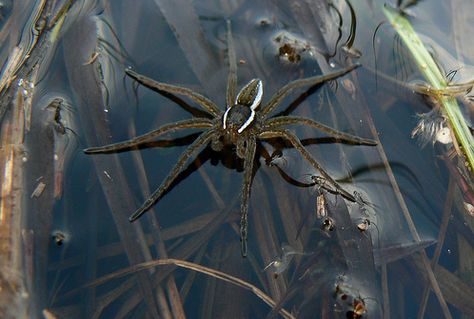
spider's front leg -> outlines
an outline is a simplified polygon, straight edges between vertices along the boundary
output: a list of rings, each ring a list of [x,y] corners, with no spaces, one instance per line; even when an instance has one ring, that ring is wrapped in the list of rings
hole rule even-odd
[[[240,225],[241,247],[241,252],[243,257],[247,257],[247,246],[248,224],[248,203],[250,195],[251,187],[253,176],[254,165],[256,150],[256,138],[250,138],[246,141],[246,145],[244,161],[244,175],[241,196],[241,220]]]
[[[227,45],[229,65],[229,71],[227,84],[226,97],[227,108],[231,107],[235,103],[237,82],[237,70],[236,57],[234,45],[231,28],[231,24],[230,20],[227,20]]]
[[[184,96],[190,99],[202,107],[206,111],[210,114],[215,117],[220,117],[221,111],[217,105],[206,97],[188,88],[178,86],[156,81],[150,78],[140,74],[134,71],[129,69],[125,69],[125,73],[139,83],[155,91],[160,92],[165,92],[174,95],[179,95]]]
[[[316,76],[295,80],[287,84],[280,89],[271,97],[269,101],[261,110],[261,116],[266,117],[295,89],[306,86],[312,87],[313,86],[331,80],[335,79],[344,75],[350,72],[361,65],[355,64],[345,68],[328,74]]]

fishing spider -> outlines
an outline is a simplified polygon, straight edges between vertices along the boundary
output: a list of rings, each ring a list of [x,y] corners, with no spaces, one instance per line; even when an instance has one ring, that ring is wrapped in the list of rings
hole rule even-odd
[[[354,196],[347,192],[325,171],[305,148],[297,136],[284,127],[288,125],[304,125],[321,130],[339,140],[361,145],[377,145],[374,141],[341,132],[308,118],[293,116],[278,116],[270,117],[269,115],[293,89],[306,86],[310,87],[341,76],[355,69],[359,65],[354,65],[326,75],[312,77],[296,80],[285,85],[274,94],[266,104],[261,106],[263,94],[263,82],[259,79],[253,79],[236,94],[237,78],[237,67],[230,22],[227,20],[227,40],[229,64],[226,98],[226,109],[222,110],[213,102],[202,95],[187,88],[159,82],[137,73],[129,69],[125,70],[126,74],[141,84],[155,91],[179,95],[189,98],[204,109],[207,116],[197,116],[193,118],[163,125],[157,129],[129,140],[99,147],[88,148],[83,151],[88,154],[116,152],[138,146],[167,133],[185,129],[202,129],[203,131],[180,156],[177,162],[160,185],[141,206],[128,218],[131,222],[135,221],[159,200],[188,162],[210,143],[213,151],[221,151],[225,145],[234,145],[238,158],[243,159],[244,174],[241,192],[241,212],[240,231],[242,255],[247,256],[247,226],[248,204],[253,175],[257,141],[276,138],[280,138],[288,142],[343,196],[347,199],[355,202]]]

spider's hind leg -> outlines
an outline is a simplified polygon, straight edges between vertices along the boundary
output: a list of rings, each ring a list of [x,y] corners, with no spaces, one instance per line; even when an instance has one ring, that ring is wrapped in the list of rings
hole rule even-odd
[[[136,220],[154,205],[168,189],[173,182],[182,170],[190,158],[194,156],[208,144],[212,137],[215,132],[212,128],[208,130],[203,132],[182,154],[175,165],[171,170],[165,179],[159,187],[150,196],[142,205],[139,209],[138,209],[129,217],[129,221],[132,222]]]
[[[247,246],[248,224],[248,205],[250,194],[253,175],[254,165],[256,150],[256,139],[250,139],[247,143],[245,152],[244,165],[244,176],[242,188],[241,199],[241,220],[240,225],[241,247],[241,252],[243,257],[247,257]]]
[[[279,130],[269,130],[262,132],[259,136],[259,138],[265,139],[278,137],[287,140],[316,170],[320,172],[321,176],[334,187],[336,193],[339,194],[346,199],[352,202],[356,202],[356,198],[352,194],[347,191],[329,175],[313,157],[306,149],[296,135],[289,131],[290,130],[283,129]]]

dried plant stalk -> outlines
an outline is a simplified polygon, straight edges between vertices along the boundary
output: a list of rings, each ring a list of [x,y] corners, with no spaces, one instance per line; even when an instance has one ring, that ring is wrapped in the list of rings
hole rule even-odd
[[[250,291],[272,308],[277,303],[261,290],[255,286],[243,280],[225,273],[187,261],[175,259],[162,259],[142,263],[123,269],[102,277],[86,285],[84,288],[91,287],[103,284],[110,280],[151,268],[159,266],[173,265],[199,272],[235,285]],[[290,319],[297,319],[291,313],[284,309],[281,309],[279,313],[285,318]]]

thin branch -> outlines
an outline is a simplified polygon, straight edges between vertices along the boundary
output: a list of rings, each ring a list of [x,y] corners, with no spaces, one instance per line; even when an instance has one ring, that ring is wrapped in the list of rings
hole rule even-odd
[[[451,215],[454,198],[454,188],[456,184],[452,175],[450,175],[447,194],[444,207],[442,220],[440,229],[439,230],[438,238],[434,254],[431,261],[431,266],[434,270],[438,262],[445,239],[446,235],[447,228],[449,224],[449,220]],[[429,298],[430,286],[425,286],[420,304],[420,308],[418,314],[418,318],[424,318],[426,307]]]
[[[276,302],[267,295],[261,290],[255,286],[241,279],[222,272],[187,261],[174,259],[162,259],[160,260],[155,260],[138,264],[112,273],[97,279],[86,285],[83,287],[86,288],[101,285],[111,280],[144,270],[158,266],[173,265],[199,272],[224,281],[250,291],[264,302],[271,307],[275,307]],[[297,319],[292,314],[281,308],[280,313],[284,318],[291,319]]]

